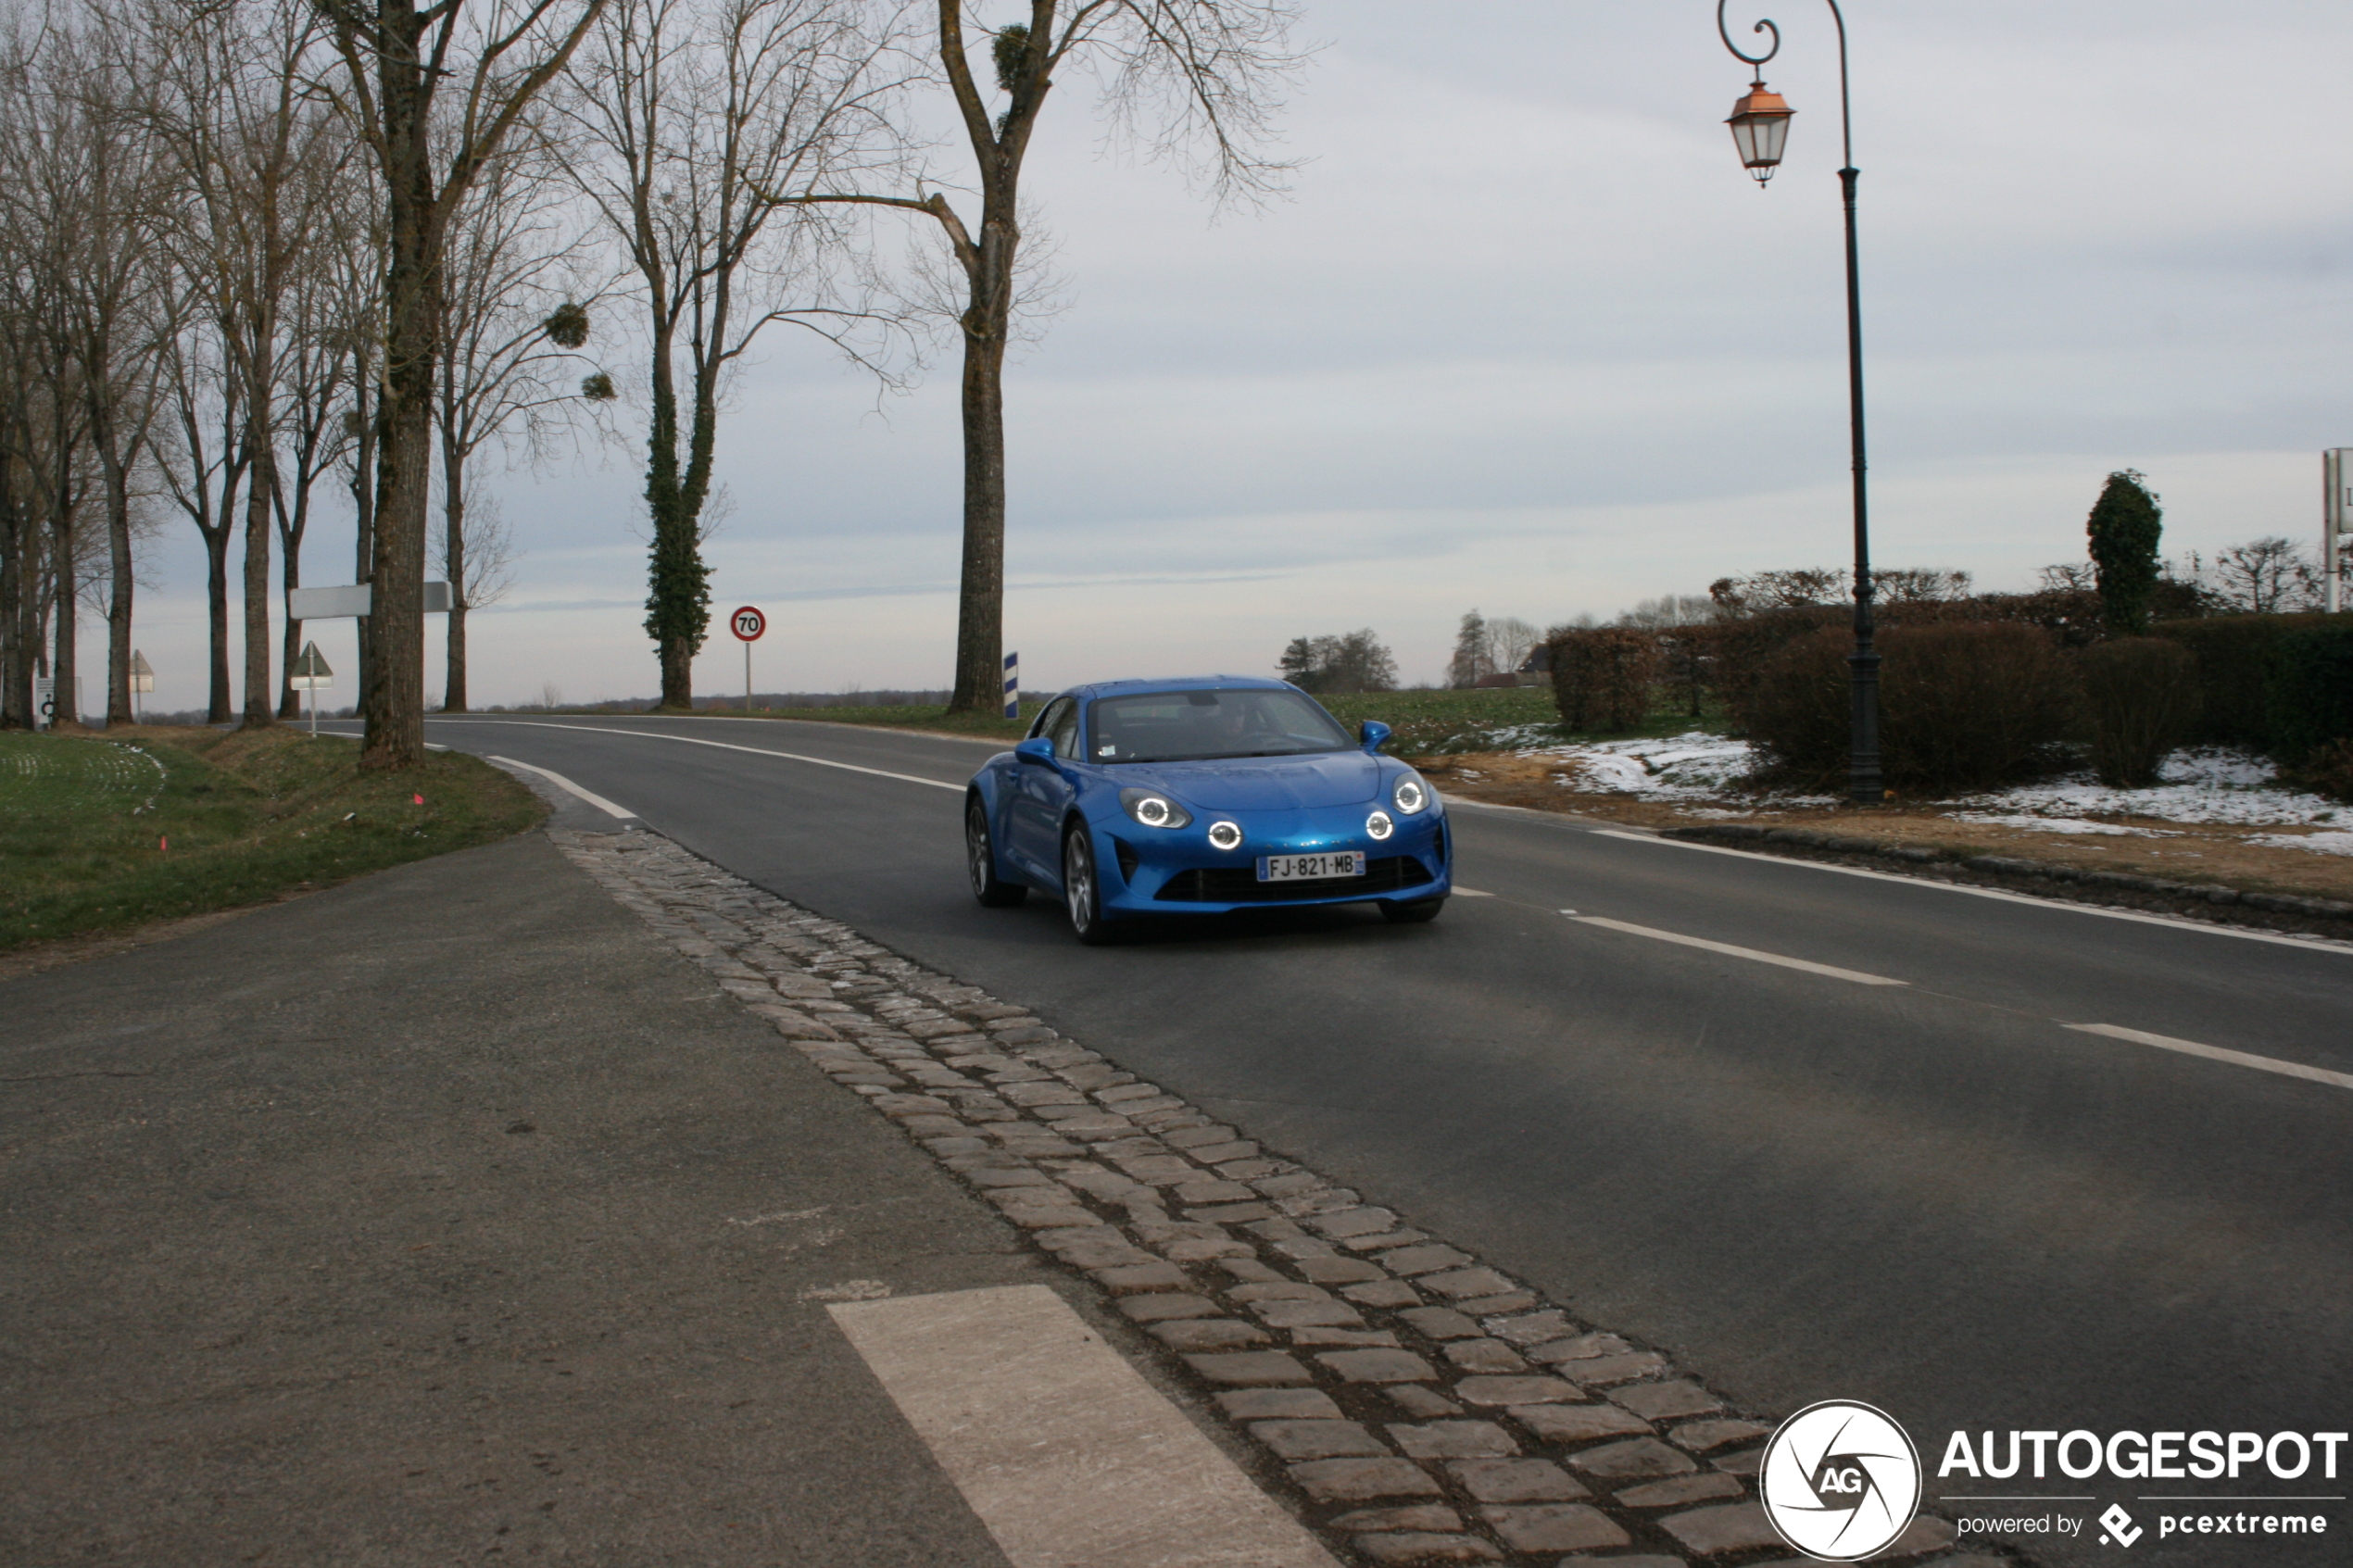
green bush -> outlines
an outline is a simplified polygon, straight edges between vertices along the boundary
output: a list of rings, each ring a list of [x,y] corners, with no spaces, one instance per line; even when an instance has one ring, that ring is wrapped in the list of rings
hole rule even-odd
[[[1563,722],[1570,731],[1586,734],[1624,734],[1641,727],[1649,711],[1652,686],[1659,674],[1660,640],[1655,632],[1630,628],[1556,629],[1549,639],[1554,699]]]
[[[2051,634],[2029,624],[1891,626],[1878,637],[1882,662],[1881,730],[1882,774],[1890,788],[1929,795],[1993,787],[2054,771],[2066,761],[2062,747],[2074,723],[2081,697],[2076,676]],[[1851,746],[1851,631],[1826,626],[1787,645],[1768,659],[1751,684],[1739,719],[1766,758],[1768,775],[1802,787],[1834,790],[1846,779]]]
[[[2100,782],[2111,787],[2133,788],[2154,784],[2166,757],[2189,738],[2201,699],[2197,658],[2180,643],[2158,638],[2118,638],[2094,646],[2080,655],[2092,760]]]
[[[2162,621],[2152,627],[2152,634],[2179,644],[2196,654],[2201,690],[2200,714],[2188,740],[2192,744],[2237,746],[2269,752],[2274,746],[2267,690],[2272,656],[2281,639],[2298,629],[2329,625],[2329,617],[2318,614],[2241,614]]]
[[[2141,635],[2146,632],[2160,566],[2161,511],[2158,497],[2141,483],[2146,477],[2133,470],[2110,472],[2087,521],[2089,553],[2095,566],[2107,630],[2113,635]]]
[[[2302,765],[2340,740],[2353,737],[2353,619],[2323,616],[2318,623],[2289,630],[2278,638],[2268,655],[2264,695],[2271,754],[2289,765]]]

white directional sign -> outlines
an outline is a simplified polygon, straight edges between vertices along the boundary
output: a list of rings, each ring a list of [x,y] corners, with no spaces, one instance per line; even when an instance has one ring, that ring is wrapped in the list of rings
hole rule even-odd
[[[730,619],[731,629],[736,636],[748,643],[759,639],[765,631],[765,618],[762,612],[754,607],[743,606],[735,610]]]
[[[340,618],[367,617],[372,613],[372,585],[358,584],[294,588],[287,592],[287,615],[296,621]],[[450,585],[446,582],[428,582],[423,584],[423,613],[447,613],[451,607]]]

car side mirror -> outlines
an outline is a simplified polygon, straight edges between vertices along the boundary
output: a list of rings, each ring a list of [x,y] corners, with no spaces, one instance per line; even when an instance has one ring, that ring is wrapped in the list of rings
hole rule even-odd
[[[1391,728],[1386,724],[1377,721],[1365,721],[1361,727],[1360,737],[1362,747],[1367,754],[1377,754],[1392,734]]]
[[[1051,739],[1041,736],[1022,740],[1013,749],[1014,756],[1022,761],[1051,766],[1055,763],[1056,759]]]

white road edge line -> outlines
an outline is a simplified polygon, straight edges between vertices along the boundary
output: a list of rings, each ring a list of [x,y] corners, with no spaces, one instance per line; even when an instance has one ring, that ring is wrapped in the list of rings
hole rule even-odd
[[[1574,922],[1667,942],[1865,985],[1895,986],[1907,985],[1908,982],[1867,973],[1625,922],[1603,917],[1578,915],[1574,911],[1561,910],[1565,916]]]
[[[2353,1073],[2347,1073],[2108,1024],[2063,1024],[2070,1030],[2106,1036],[2353,1090]]]
[[[1331,1556],[1053,1292],[1043,1286],[1017,1286],[834,1304],[827,1311],[1015,1568],[1339,1568]]]
[[[798,754],[647,731],[635,731],[598,726],[548,723],[544,721],[475,719],[467,722],[509,724],[522,727],[544,727],[573,732],[604,733],[665,740],[778,758],[963,793],[964,785],[855,765]]]
[[[635,819],[637,814],[584,788],[562,775],[544,768],[497,756],[489,756],[484,759],[499,765],[520,769],[541,775],[570,794],[618,819]]]
[[[1641,834],[1604,829],[1586,829],[1593,835],[1763,861],[1912,886],[2191,932],[2290,947],[2298,949],[2353,954],[2353,944],[2327,937],[2305,937],[2089,905],[2071,901],[1804,859]],[[1491,809],[1519,810],[1528,809],[1496,807]]]

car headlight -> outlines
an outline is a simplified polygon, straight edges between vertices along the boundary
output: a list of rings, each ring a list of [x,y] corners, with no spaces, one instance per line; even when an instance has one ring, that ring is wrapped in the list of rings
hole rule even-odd
[[[1430,793],[1425,784],[1416,775],[1408,773],[1399,778],[1392,794],[1393,804],[1401,814],[1409,816],[1420,812],[1429,802]]]
[[[1367,818],[1365,826],[1370,836],[1377,841],[1387,840],[1394,832],[1394,822],[1385,811],[1376,809]]]
[[[1189,825],[1193,819],[1184,808],[1161,794],[1139,788],[1125,788],[1120,793],[1120,803],[1130,817],[1143,825],[1164,829],[1177,829]]]
[[[1229,821],[1221,821],[1214,823],[1209,828],[1207,835],[1210,843],[1214,847],[1225,851],[1230,851],[1239,847],[1243,840],[1243,834],[1239,825]]]

